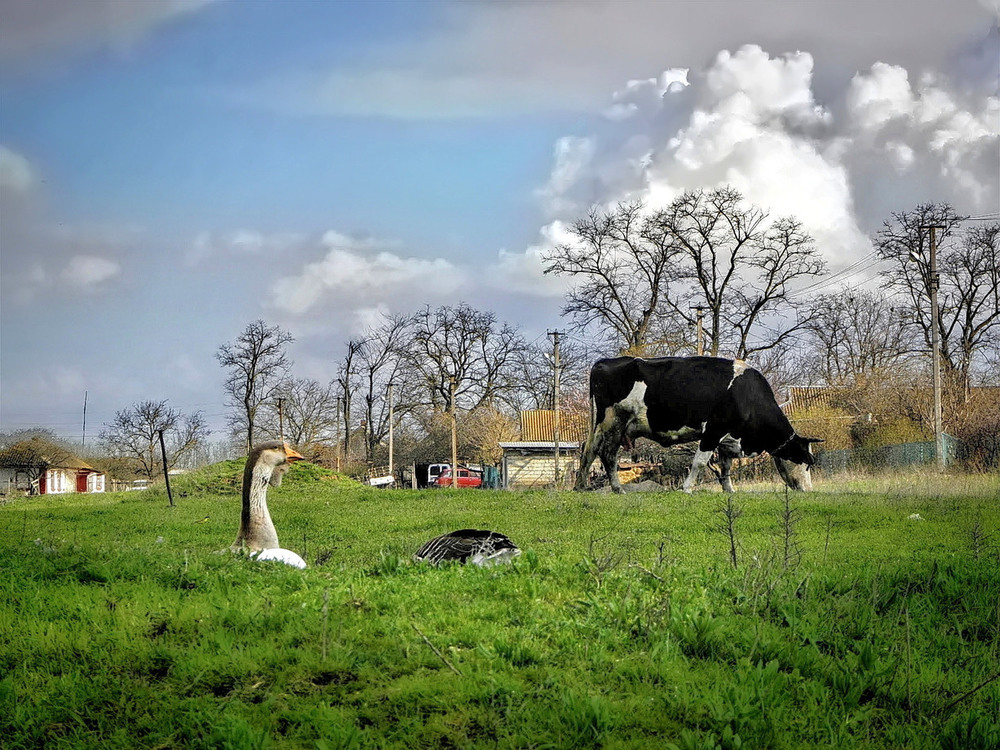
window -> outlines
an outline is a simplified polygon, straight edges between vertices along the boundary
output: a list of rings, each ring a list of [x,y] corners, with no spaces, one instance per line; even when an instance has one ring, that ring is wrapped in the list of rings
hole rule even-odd
[[[46,485],[48,494],[57,494],[67,492],[64,472],[60,470],[49,470],[47,473]]]

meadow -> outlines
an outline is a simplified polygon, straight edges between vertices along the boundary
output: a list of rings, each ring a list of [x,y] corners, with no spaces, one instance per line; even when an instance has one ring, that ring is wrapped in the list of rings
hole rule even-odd
[[[543,491],[375,490],[298,463],[268,500],[283,546],[301,553],[311,566],[304,571],[221,553],[235,538],[239,513],[239,461],[173,480],[176,507],[168,507],[164,491],[20,498],[0,505],[0,747],[25,748],[675,748],[682,750],[756,748],[998,748],[1000,740],[1000,477],[923,474],[820,483],[812,494],[786,494],[773,482],[727,496],[718,491],[611,494]],[[524,551],[513,565],[490,568],[414,565],[411,554],[431,536],[466,526],[506,532]]]

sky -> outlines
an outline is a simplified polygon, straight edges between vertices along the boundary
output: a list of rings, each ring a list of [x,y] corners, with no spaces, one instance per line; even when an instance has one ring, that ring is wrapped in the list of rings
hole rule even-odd
[[[258,318],[289,331],[296,378],[333,379],[347,341],[386,315],[464,302],[518,326],[529,341],[568,324],[560,315],[566,280],[542,275],[541,254],[568,238],[567,227],[590,209],[635,199],[657,207],[688,190],[730,184],[773,217],[795,215],[804,225],[834,273],[869,256],[871,236],[893,212],[940,200],[973,217],[1000,211],[1000,0],[510,0],[0,0],[0,432],[43,426],[68,439],[82,438],[84,397],[88,444],[116,411],[146,400],[165,400],[183,414],[201,410],[221,440],[225,416],[224,374],[214,354]],[[866,261],[844,282],[862,284],[878,269]]]

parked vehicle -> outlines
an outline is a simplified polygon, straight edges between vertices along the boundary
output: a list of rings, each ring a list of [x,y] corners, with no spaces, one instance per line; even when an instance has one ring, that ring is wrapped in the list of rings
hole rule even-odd
[[[458,488],[480,488],[483,482],[482,473],[465,467],[459,467],[458,471],[457,482]],[[434,486],[439,487],[449,487],[453,486],[452,472],[449,468],[441,472],[434,482]]]

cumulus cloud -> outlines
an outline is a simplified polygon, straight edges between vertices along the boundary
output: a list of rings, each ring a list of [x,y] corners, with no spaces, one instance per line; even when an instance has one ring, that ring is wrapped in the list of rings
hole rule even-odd
[[[117,0],[0,0],[0,17],[4,18],[0,30],[0,59],[11,61],[43,58],[103,46],[125,49],[159,25],[208,5],[216,0],[144,0],[137,2]]]
[[[512,290],[541,297],[562,297],[570,286],[570,282],[564,277],[544,273],[543,255],[556,246],[573,242],[574,238],[566,224],[561,221],[555,221],[540,229],[540,241],[522,252],[500,251],[495,262],[490,269],[487,275],[489,285],[496,289]]]
[[[34,165],[22,155],[7,147],[0,146],[0,270],[0,285],[7,298],[17,303],[25,303],[37,298],[55,295],[63,297],[82,292],[105,290],[122,272],[121,258],[137,245],[141,233],[133,227],[55,223],[46,217],[42,208],[45,197],[38,192],[42,182]]]
[[[197,266],[211,259],[230,259],[234,258],[270,255],[280,257],[303,246],[306,239],[304,235],[297,233],[266,233],[251,229],[239,229],[227,232],[200,232],[184,254],[185,263],[190,266]]]
[[[814,56],[804,51],[773,56],[757,45],[747,45],[733,51],[722,51],[704,69],[672,70],[657,78],[629,82],[613,96],[614,106],[605,112],[605,124],[590,134],[562,138],[557,142],[550,179],[537,194],[552,218],[536,244],[519,253],[501,252],[497,265],[506,280],[533,294],[556,293],[556,286],[540,282],[541,254],[565,239],[565,225],[593,206],[611,207],[619,201],[638,200],[653,208],[664,205],[684,191],[731,185],[773,217],[792,215],[801,221],[834,271],[869,254],[870,236],[892,212],[911,208],[919,202],[947,200],[965,213],[995,211],[1000,202],[1000,99],[956,85],[949,90],[942,77],[923,73],[914,84],[905,68],[878,62],[853,78],[837,100],[821,106],[814,93]]]
[[[0,191],[8,190],[17,193],[27,192],[33,185],[35,181],[34,173],[27,159],[23,156],[0,144]]]
[[[94,289],[106,281],[120,274],[121,268],[118,263],[103,257],[79,255],[71,257],[61,271],[62,281],[67,285],[77,285],[86,290]]]
[[[448,297],[468,282],[469,274],[444,259],[426,259],[402,255],[385,248],[387,244],[374,240],[354,238],[331,230],[323,236],[321,244],[325,248],[322,258],[305,264],[299,273],[281,278],[271,288],[270,305],[281,313],[296,316],[332,311],[351,315],[357,324],[373,315],[389,312],[409,312],[419,303],[435,296]]]
[[[917,202],[948,201],[965,214],[995,211],[1000,201],[1000,97],[949,90],[943,78],[925,73],[912,83],[907,70],[880,62],[854,77],[846,96],[846,118],[842,140],[837,146],[850,170],[856,191],[866,197],[861,211],[881,213],[908,208]],[[870,221],[878,216],[864,215]]]

